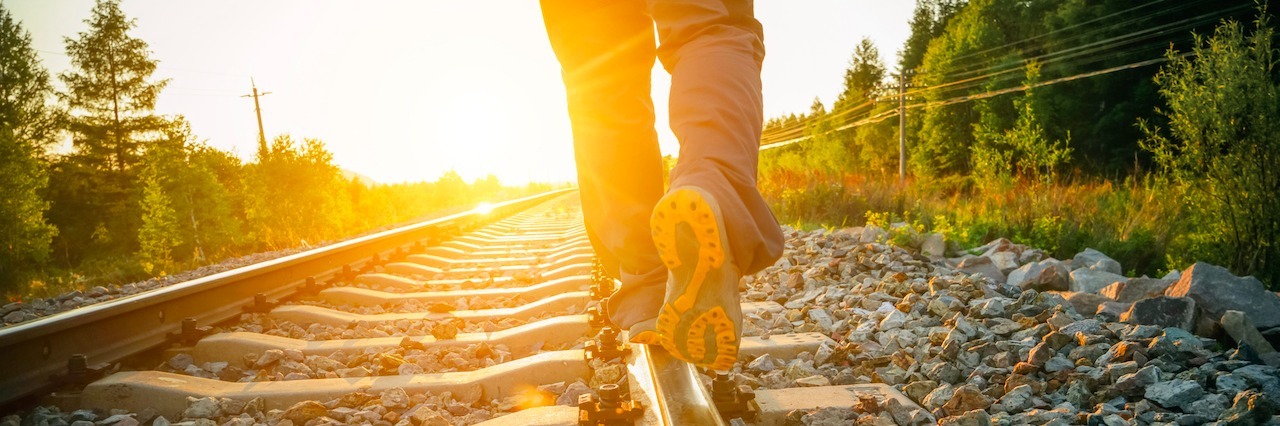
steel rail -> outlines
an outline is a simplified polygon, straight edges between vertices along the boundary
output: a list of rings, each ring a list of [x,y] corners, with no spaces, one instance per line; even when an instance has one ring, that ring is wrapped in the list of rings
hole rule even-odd
[[[720,415],[706,389],[699,380],[699,373],[693,365],[676,359],[660,348],[643,345],[637,345],[636,363],[647,367],[652,389],[645,389],[652,392],[655,413],[663,425],[723,425],[728,424]]]
[[[497,204],[490,213],[469,211],[394,229],[176,284],[159,289],[77,309],[0,329],[0,352],[5,360],[0,365],[0,405],[6,405],[24,397],[52,390],[56,383],[51,377],[64,372],[72,355],[85,355],[90,364],[114,362],[165,344],[182,326],[184,319],[190,318],[201,324],[215,324],[234,318],[260,294],[277,301],[294,293],[310,279],[324,283],[322,278],[343,274],[344,266],[353,269],[363,262],[365,266],[376,253],[384,259],[392,252],[454,230],[496,221],[573,190],[559,189]]]

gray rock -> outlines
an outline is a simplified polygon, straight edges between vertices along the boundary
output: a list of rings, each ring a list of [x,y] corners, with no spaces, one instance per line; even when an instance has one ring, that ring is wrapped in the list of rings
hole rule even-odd
[[[1183,272],[1179,281],[1167,289],[1165,294],[1174,297],[1188,297],[1196,301],[1197,307],[1212,318],[1219,318],[1228,310],[1237,310],[1243,312],[1253,321],[1255,326],[1265,328],[1280,326],[1280,296],[1266,290],[1261,282],[1252,276],[1238,277],[1232,274],[1225,268],[1202,262],[1198,262]]]
[[[383,407],[392,408],[407,408],[410,404],[410,399],[406,392],[401,387],[395,387],[382,392],[380,398],[380,402]]]
[[[1099,334],[1102,330],[1102,323],[1095,319],[1086,319],[1074,322],[1060,329],[1059,332],[1068,336],[1073,336],[1077,333],[1083,333],[1089,335],[1094,335]]]
[[[1217,376],[1215,380],[1215,386],[1218,391],[1230,394],[1234,394],[1249,388],[1249,384],[1243,379],[1232,374],[1228,373]]]
[[[1002,317],[1006,315],[1007,309],[1012,300],[1004,297],[995,297],[980,303],[978,311],[979,315],[987,318]]]
[[[1105,271],[1085,268],[1073,270],[1070,274],[1071,281],[1070,288],[1071,291],[1080,292],[1097,293],[1104,288],[1114,283],[1126,281],[1128,279],[1121,275]]]
[[[212,419],[217,418],[220,414],[220,405],[215,397],[211,397],[199,398],[187,397],[187,407],[183,413],[183,417],[189,419]]]
[[[958,265],[957,269],[967,274],[977,274],[988,278],[997,283],[1004,283],[1006,278],[1004,273],[995,265],[989,257],[985,256],[969,257],[964,260]]]
[[[834,321],[824,308],[818,308],[816,309],[810,309],[808,312],[809,318],[823,331],[827,333],[831,333]]]
[[[168,361],[168,365],[175,370],[182,371],[186,369],[189,366],[193,364],[193,359],[190,354],[182,353],[173,357]]]
[[[1232,406],[1219,416],[1222,424],[1234,426],[1241,425],[1262,425],[1272,421],[1272,416],[1276,414],[1277,410],[1276,404],[1257,391],[1247,390],[1239,393],[1235,396]]]
[[[981,252],[983,256],[990,256],[995,253],[1014,250],[1018,246],[1011,241],[1005,238],[998,238],[974,249],[975,252]]]
[[[71,414],[66,420],[71,422],[82,421],[88,421],[92,423],[98,416],[91,410],[83,409],[78,410],[74,410]]]
[[[921,253],[926,256],[931,257],[940,257],[945,256],[946,247],[945,240],[942,234],[934,233],[925,235],[921,245]]]
[[[1136,372],[1120,376],[1115,381],[1114,389],[1120,392],[1127,393],[1131,393],[1141,391],[1147,387],[1160,381],[1160,370],[1153,366],[1146,366],[1141,368]]]
[[[1131,303],[1127,303],[1114,301],[1106,301],[1099,305],[1095,315],[1104,320],[1110,322],[1118,321],[1123,315],[1125,313],[1131,309],[1132,305]]]
[[[1055,355],[1053,349],[1051,349],[1047,343],[1042,342],[1037,345],[1029,352],[1027,362],[1038,367],[1044,366],[1047,361]]]
[[[1190,403],[1201,397],[1204,393],[1200,384],[1194,381],[1177,379],[1158,383],[1148,386],[1144,394],[1145,398],[1153,401],[1165,408],[1170,408],[1179,407]]]
[[[1107,286],[1100,290],[1099,294],[1117,301],[1130,303],[1147,298],[1160,296],[1175,282],[1171,280],[1147,278],[1144,277],[1140,278],[1130,278],[1124,281],[1120,281]]]
[[[754,359],[754,360],[747,365],[747,370],[757,371],[762,373],[766,373],[772,371],[776,368],[774,359],[770,354],[766,353]]]
[[[1044,370],[1049,373],[1054,373],[1065,370],[1069,370],[1075,368],[1075,364],[1071,361],[1060,355],[1049,359],[1044,366]]]
[[[1025,264],[1012,272],[1008,276],[1007,283],[1023,289],[1034,289],[1040,291],[1069,291],[1070,283],[1069,271],[1061,262],[1053,259],[1047,259],[1037,262]]]
[[[1136,301],[1129,310],[1120,316],[1121,321],[1132,324],[1152,325],[1162,327],[1175,327],[1186,330],[1194,328],[1196,316],[1196,303],[1193,299],[1177,297],[1162,296]]]
[[[291,422],[296,426],[301,426],[313,419],[328,415],[328,410],[325,405],[315,401],[301,401],[291,406],[282,413],[282,418]]]
[[[1018,257],[1018,262],[1021,264],[1025,264],[1042,261],[1049,257],[1041,250],[1037,249],[1026,249],[1021,252]]]
[[[980,409],[976,409],[957,415],[944,418],[939,420],[938,424],[948,426],[989,426],[993,424],[991,416],[984,410]]]
[[[879,329],[882,331],[886,331],[900,328],[904,325],[908,318],[906,314],[896,309],[892,309],[879,324]]]
[[[1069,292],[1064,294],[1066,299],[1079,314],[1088,317],[1096,314],[1100,305],[1111,300],[1103,296],[1096,294],[1084,292]]]
[[[1107,272],[1118,275],[1123,273],[1120,263],[1109,257],[1105,254],[1092,248],[1086,248],[1085,250],[1075,255],[1072,260],[1072,264],[1073,268],[1085,268]]]
[[[1015,270],[1021,265],[1018,262],[1016,253],[1006,251],[994,253],[989,256],[992,262],[1002,273],[1006,275]]]
[[[1230,400],[1227,396],[1213,393],[1209,393],[1193,401],[1182,408],[1184,412],[1198,415],[1208,419],[1217,419],[1228,407]]]
[[[13,311],[3,316],[3,321],[6,323],[17,323],[25,321],[28,319],[28,315],[22,311]]]
[[[943,384],[927,394],[920,402],[926,409],[933,410],[941,407],[951,399],[956,389],[951,384]]]
[[[1031,386],[1024,384],[1016,387],[1001,397],[999,401],[1005,411],[1011,414],[1022,412],[1026,410],[1032,406],[1033,391]]]
[[[800,387],[813,387],[828,386],[831,384],[829,379],[825,376],[819,375],[813,375],[795,380],[796,385]]]
[[[1223,328],[1232,339],[1240,343],[1246,343],[1251,347],[1259,354],[1275,353],[1276,351],[1266,339],[1258,331],[1246,314],[1240,311],[1233,310],[1229,310],[1223,313],[1220,321]]]
[[[556,403],[557,405],[568,406],[577,406],[580,395],[588,393],[591,393],[591,389],[582,381],[577,381],[568,385],[563,393],[557,398]]]
[[[284,351],[277,349],[268,349],[263,352],[255,362],[255,366],[260,368],[272,365],[284,358]]]

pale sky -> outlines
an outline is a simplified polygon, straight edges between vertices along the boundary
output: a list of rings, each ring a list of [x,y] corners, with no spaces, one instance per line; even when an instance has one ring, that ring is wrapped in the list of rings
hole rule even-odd
[[[469,180],[491,173],[508,183],[575,179],[569,125],[558,66],[545,35],[536,0],[370,1],[233,0],[227,1],[124,0],[122,10],[138,24],[130,34],[146,41],[160,65],[155,77],[172,79],[157,104],[157,113],[185,115],[198,138],[250,160],[258,137],[252,99],[238,97],[250,92],[250,76],[267,95],[261,99],[267,138],[283,133],[324,140],[339,166],[385,183],[433,179],[452,168]],[[913,0],[758,0],[755,13],[764,26],[767,53],[763,76],[766,117],[807,111],[815,95],[830,106],[840,88],[842,74],[859,39],[870,36],[891,68],[907,35]],[[69,67],[62,38],[83,31],[93,0],[0,0],[32,35],[35,47],[53,76]],[[657,65],[654,74],[654,93],[662,151],[675,154],[678,142],[666,127],[666,96],[670,77]]]

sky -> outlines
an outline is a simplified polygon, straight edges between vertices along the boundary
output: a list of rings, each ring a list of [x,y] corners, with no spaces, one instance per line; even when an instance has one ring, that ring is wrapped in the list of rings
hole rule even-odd
[[[282,134],[323,140],[339,166],[383,183],[431,180],[452,169],[468,180],[493,174],[506,183],[574,181],[571,137],[559,67],[547,41],[537,0],[398,1],[124,0],[122,10],[137,22],[130,34],[147,42],[159,66],[154,77],[172,79],[155,106],[159,114],[185,116],[199,139],[251,161],[257,141],[257,126],[250,92],[251,79],[267,95],[260,98],[267,138]],[[890,68],[909,33],[908,22],[915,2],[908,0],[760,0],[755,3],[756,16],[764,26],[767,53],[762,73],[766,118],[807,110],[816,96],[829,106],[836,96],[854,47],[864,36],[873,39]],[[93,0],[0,0],[32,35],[34,47],[54,77],[68,68],[64,39],[85,31]],[[667,127],[666,95],[671,78],[655,65],[653,87],[661,151],[674,155],[679,144]]]

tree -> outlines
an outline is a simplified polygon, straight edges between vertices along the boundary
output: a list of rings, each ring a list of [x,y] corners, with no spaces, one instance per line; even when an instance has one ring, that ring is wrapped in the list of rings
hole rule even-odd
[[[148,252],[149,237],[154,242],[157,236],[150,227],[155,229],[159,226],[170,227],[164,237],[170,239],[167,248],[178,249],[177,255],[163,260],[188,261],[200,261],[212,254],[221,253],[237,242],[241,222],[233,212],[229,193],[217,176],[215,165],[225,154],[195,141],[188,124],[180,116],[162,138],[150,144],[142,157],[141,179],[144,183],[143,227],[139,232],[140,254],[144,264],[163,265],[154,261],[156,252]]]
[[[975,0],[966,4],[947,24],[942,34],[931,41],[923,59],[923,70],[917,79],[926,87],[941,86],[961,77],[960,73],[978,65],[1007,60],[1008,52],[994,48],[1011,40],[1019,35],[1011,23],[1025,20],[1024,11],[1014,0]],[[972,129],[977,115],[972,104],[961,104],[924,108],[917,143],[912,146],[912,168],[915,175],[927,177],[965,174],[970,164],[970,149],[974,142]],[[969,92],[981,90],[981,86],[958,92],[956,90],[927,90],[922,95],[925,101],[939,101]]]
[[[148,273],[158,272],[164,274],[172,265],[171,250],[179,244],[175,236],[179,231],[176,215],[170,199],[165,193],[160,176],[148,173],[144,178],[142,209],[142,224],[139,231],[139,249],[138,257],[144,271]]]
[[[1210,38],[1197,36],[1190,57],[1171,49],[1167,52],[1168,63],[1154,78],[1168,106],[1159,112],[1167,120],[1168,132],[1142,120],[1139,126],[1147,136],[1140,144],[1152,153],[1164,174],[1185,189],[1184,205],[1191,211],[1191,223],[1201,227],[1189,240],[1207,242],[1207,246],[1185,247],[1194,258],[1224,260],[1236,273],[1256,275],[1274,288],[1280,286],[1280,183],[1280,109],[1280,83],[1277,79],[1275,65],[1280,55],[1272,45],[1274,30],[1270,27],[1265,7],[1260,9],[1252,32],[1247,34],[1240,22],[1228,21],[1217,27]]]
[[[900,57],[900,68],[906,70],[912,70],[923,64],[923,60],[930,43],[934,38],[940,36],[953,16],[966,4],[966,0],[917,0],[913,15],[909,22],[910,34],[903,47]]]
[[[997,112],[996,108],[1002,105],[989,101],[980,102],[976,108],[981,118],[974,125],[974,144],[972,157],[972,173],[979,184],[1000,183],[1009,183],[1013,177],[1024,178],[1037,183],[1050,183],[1056,179],[1058,168],[1070,159],[1071,151],[1069,134],[1065,140],[1051,140],[1046,132],[1042,113],[1047,107],[1041,90],[1033,87],[1040,82],[1040,65],[1033,60],[1026,64],[1023,96],[1013,102],[1013,112]],[[1017,115],[1013,128],[1005,129],[1003,117]]]
[[[842,91],[838,96],[833,108],[833,112],[838,112],[874,99],[881,89],[886,72],[877,48],[869,38],[863,38],[857,47],[850,61],[850,66],[845,72]]]
[[[136,167],[144,144],[160,135],[168,122],[153,113],[157,96],[168,80],[153,81],[151,77],[158,62],[152,59],[146,43],[127,34],[137,24],[123,15],[116,0],[99,0],[86,21],[90,29],[64,41],[72,68],[59,76],[67,88],[60,96],[69,111],[68,130],[72,132],[73,152],[57,164],[54,181],[57,197],[53,199],[54,217],[66,221],[54,223],[74,231],[63,236],[75,238],[62,244],[80,249],[93,243],[95,250],[106,253],[130,253],[135,246],[141,215],[140,203],[141,194]],[[84,180],[94,183],[91,188],[82,187]]]
[[[57,230],[46,222],[44,215],[50,205],[40,195],[48,183],[44,151],[57,132],[57,113],[48,103],[53,94],[48,73],[40,64],[31,45],[31,37],[13,18],[6,8],[0,5],[0,288],[11,288],[47,259],[52,238]]]
[[[280,135],[273,140],[265,156],[259,158],[256,164],[249,165],[245,178],[245,186],[249,191],[245,202],[246,218],[250,227],[252,240],[270,249],[291,247],[303,241],[317,242],[326,239],[343,236],[351,207],[342,190],[346,182],[333,162],[332,154],[324,148],[323,142],[308,138],[300,145],[287,135]]]
[[[137,162],[142,142],[140,134],[161,130],[166,122],[153,114],[157,96],[169,80],[150,81],[158,62],[150,57],[148,46],[143,40],[131,37],[127,32],[136,26],[136,21],[124,17],[117,0],[99,0],[85,23],[90,27],[89,32],[80,32],[77,39],[65,38],[67,52],[74,69],[59,75],[68,88],[62,97],[73,114],[70,127],[75,136],[73,142],[78,152],[100,168],[117,172],[127,171]]]
[[[60,112],[49,102],[54,93],[48,72],[40,63],[35,51],[31,46],[31,37],[2,5],[0,5],[0,125],[10,130],[14,139],[32,145],[40,150],[42,155],[45,148],[53,141],[60,130],[59,125]]]

